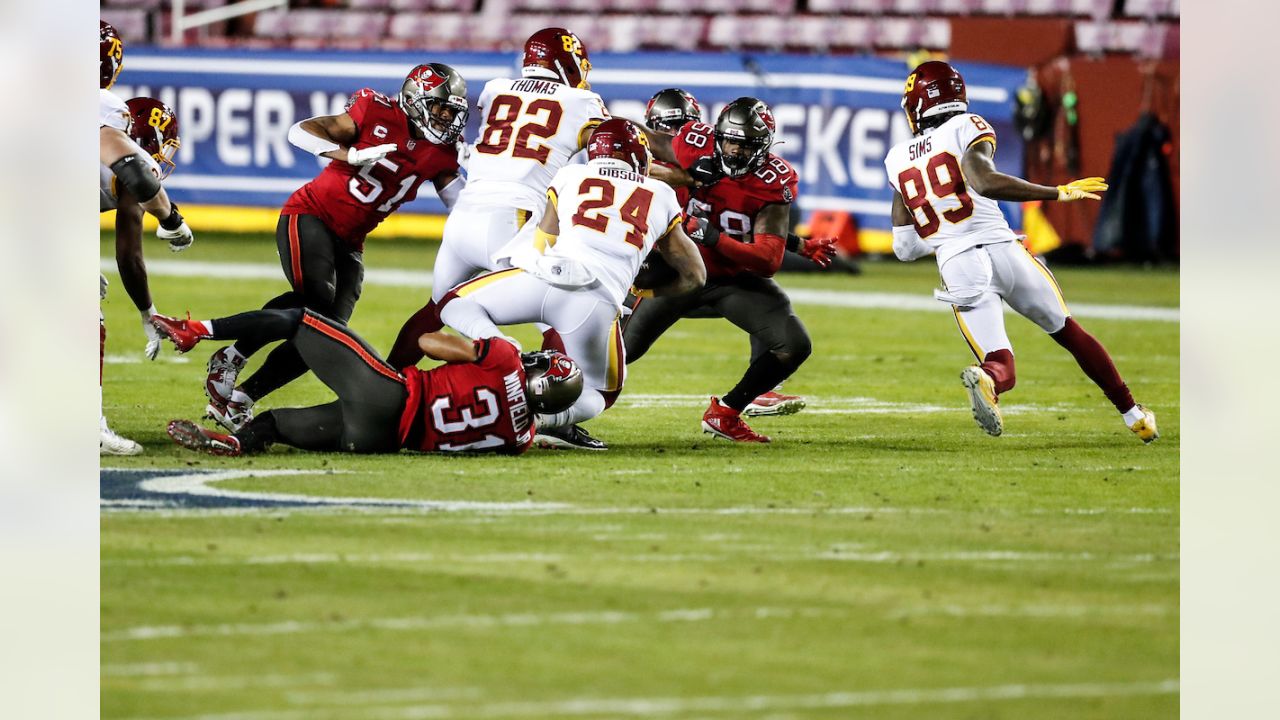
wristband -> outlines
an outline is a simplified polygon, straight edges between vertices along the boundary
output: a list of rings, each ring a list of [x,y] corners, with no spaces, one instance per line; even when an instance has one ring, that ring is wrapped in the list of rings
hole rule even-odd
[[[173,232],[178,230],[184,222],[184,217],[180,214],[177,204],[171,202],[171,212],[169,216],[159,221],[159,226],[168,231]]]

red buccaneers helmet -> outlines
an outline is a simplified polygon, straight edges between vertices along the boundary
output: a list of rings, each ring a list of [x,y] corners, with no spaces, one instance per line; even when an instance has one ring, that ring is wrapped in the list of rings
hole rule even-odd
[[[725,173],[730,178],[742,177],[760,167],[772,146],[776,123],[767,104],[755,97],[740,97],[723,108],[715,124],[715,151]],[[749,153],[746,157],[725,154],[723,148],[724,141],[731,141],[748,149]]]
[[[620,118],[614,118],[602,122],[594,131],[587,145],[588,159],[607,158],[615,158],[626,162],[634,171],[643,175],[647,175],[650,163],[650,154],[647,138],[633,122]]]
[[[440,63],[432,63],[417,66],[411,70],[403,84],[399,96],[400,105],[415,127],[429,140],[438,144],[452,144],[460,138],[466,126],[469,114],[466,83],[460,74],[450,66]],[[445,123],[443,117],[449,117],[449,110],[452,118],[442,129],[436,126]],[[438,110],[432,115],[432,109],[437,107],[447,112],[442,113]]]
[[[526,388],[530,406],[536,414],[553,414],[566,410],[576,402],[582,391],[584,382],[581,369],[571,358],[555,350],[521,353],[522,364],[526,375]]]
[[[575,88],[589,89],[587,78],[591,66],[585,46],[575,34],[563,28],[553,27],[540,30],[532,34],[525,43],[522,64],[522,76],[556,80]]]
[[[160,180],[166,178],[176,167],[173,159],[181,145],[178,120],[173,110],[163,103],[155,99],[147,97],[136,97],[126,102],[131,118],[130,136],[143,150],[151,155],[160,167]]]
[[[901,103],[913,133],[918,135],[932,123],[925,122],[926,118],[967,111],[968,106],[965,85],[962,76],[948,63],[941,61],[928,61],[915,68],[907,79]]]
[[[105,21],[100,21],[100,89],[110,89],[115,82],[121,69],[123,57],[123,43],[115,28]]]

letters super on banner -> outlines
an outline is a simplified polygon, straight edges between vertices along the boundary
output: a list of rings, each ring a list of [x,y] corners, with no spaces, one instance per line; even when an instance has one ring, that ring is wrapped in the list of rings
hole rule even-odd
[[[125,98],[149,94],[173,106],[180,120],[182,147],[177,157],[178,169],[165,183],[179,202],[226,205],[280,206],[291,192],[316,175],[324,162],[288,144],[287,128],[305,117],[341,112],[349,95],[365,86],[394,96],[408,70],[416,64],[441,61],[454,67],[465,77],[473,105],[485,82],[495,77],[518,77],[517,57],[498,53],[367,53],[275,51],[174,51],[132,47],[115,92]],[[699,99],[709,122],[729,100],[748,94],[770,103],[778,126],[774,151],[795,165],[801,178],[799,204],[803,210],[848,210],[857,216],[861,228],[888,229],[890,192],[882,162],[889,147],[910,134],[899,104],[908,67],[903,62],[882,59],[761,55],[658,53],[600,54],[594,57],[590,81],[613,115],[640,121],[647,99],[659,89],[678,85]],[[1013,92],[1026,78],[1023,70],[998,66],[959,64],[966,79],[971,110],[985,116],[998,135],[997,164],[1005,172],[1022,172],[1023,142],[1013,126]],[[424,213],[442,213],[444,208],[427,186],[422,197],[404,209]],[[473,142],[480,118],[474,110],[465,139]],[[1022,223],[1016,206],[1005,209],[1016,228]]]

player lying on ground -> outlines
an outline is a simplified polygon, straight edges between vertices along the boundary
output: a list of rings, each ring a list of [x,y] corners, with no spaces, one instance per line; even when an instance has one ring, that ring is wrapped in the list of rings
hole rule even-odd
[[[578,401],[562,412],[538,415],[539,443],[555,447],[600,450],[608,447],[577,426],[611,407],[624,385],[625,354],[617,317],[643,259],[656,247],[675,271],[669,281],[651,291],[656,295],[680,294],[698,288],[705,279],[705,270],[695,248],[682,229],[682,215],[673,190],[663,182],[647,177],[649,159],[646,137],[629,120],[609,119],[596,128],[587,146],[588,163],[561,168],[551,183],[533,243],[510,257],[513,268],[484,275],[456,287],[441,300],[442,321],[470,338],[501,337],[498,326],[537,322],[551,325],[562,339],[567,353],[582,366],[586,386]]]
[[[1102,178],[1087,178],[1056,187],[1042,186],[998,172],[994,166],[995,134],[982,117],[969,113],[963,77],[945,62],[931,61],[918,66],[908,77],[902,103],[915,138],[891,148],[884,162],[894,191],[892,213],[895,255],[906,262],[935,253],[944,290],[934,292],[937,298],[951,304],[959,329],[979,363],[962,371],[961,379],[970,396],[975,421],[990,435],[1000,436],[1004,425],[997,397],[1015,386],[1014,356],[1005,330],[1002,301],[1033,322],[1071,353],[1087,376],[1100,387],[1133,432],[1146,443],[1159,438],[1154,414],[1135,401],[1105,348],[1072,318],[1053,275],[1023,245],[1002,216],[996,201],[1099,199],[1095,193],[1108,189]]]
[[[445,64],[431,63],[412,68],[394,99],[366,87],[352,96],[344,113],[306,119],[289,130],[289,142],[320,157],[333,159],[315,179],[300,188],[285,203],[276,229],[276,240],[282,269],[292,289],[265,303],[264,309],[306,307],[343,323],[349,320],[361,292],[363,277],[363,246],[366,235],[403,204],[413,200],[422,184],[430,180],[446,207],[452,207],[465,183],[459,172],[457,144],[468,119],[467,90],[461,75]],[[263,347],[243,339],[232,346],[219,349],[209,360],[205,390],[209,400],[207,414],[229,430],[237,429],[251,418],[253,403],[303,374],[307,370],[291,342],[275,347],[255,373],[237,387],[237,379],[248,358]]]
[[[425,334],[418,339],[424,354],[447,364],[425,371],[412,367],[398,370],[385,363],[367,343],[347,327],[307,309],[259,310],[214,320],[196,321],[157,316],[151,322],[184,353],[203,339],[243,339],[264,343],[287,339],[292,341],[306,367],[338,396],[334,402],[307,408],[285,408],[266,411],[229,436],[182,419],[169,422],[168,432],[175,441],[191,449],[232,456],[263,451],[276,441],[305,450],[387,454],[403,448],[423,452],[481,451],[520,454],[533,443],[535,413],[556,413],[575,403],[582,390],[582,372],[572,360],[556,352],[524,353],[504,337],[472,341],[441,333]]]

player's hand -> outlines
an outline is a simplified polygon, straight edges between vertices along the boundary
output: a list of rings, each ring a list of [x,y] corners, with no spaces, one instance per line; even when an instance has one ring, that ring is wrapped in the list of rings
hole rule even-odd
[[[1100,197],[1097,193],[1108,189],[1108,185],[1103,177],[1090,177],[1072,181],[1072,182],[1057,187],[1058,193],[1058,201],[1068,202],[1087,198],[1099,201]]]
[[[349,148],[347,152],[347,163],[354,166],[361,167],[373,164],[382,159],[396,150],[398,146],[394,143],[389,143],[361,149]]]
[[[104,299],[106,298],[109,281],[104,275],[100,273],[100,299]]]
[[[696,214],[691,213],[686,217],[685,228],[686,234],[695,244],[707,246],[713,246],[718,236],[707,233],[707,229],[709,222],[707,218]]]
[[[719,159],[714,155],[700,158],[687,170],[697,186],[704,187],[714,185],[725,176]]]
[[[171,252],[181,252],[189,247],[194,241],[193,233],[180,213],[177,204],[172,204],[171,212],[168,217],[160,221],[160,225],[157,230],[157,237],[168,241]]]
[[[151,323],[151,316],[142,317],[142,325],[147,341],[144,350],[145,357],[149,360],[155,360],[158,355],[161,345],[162,338],[158,331]]]
[[[821,268],[827,268],[832,265],[836,251],[835,245],[837,240],[835,237],[824,237],[820,238],[803,238],[799,250],[799,254],[808,259]]]

